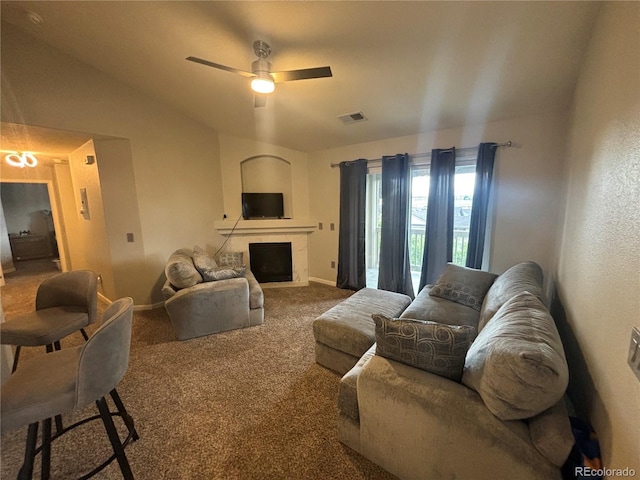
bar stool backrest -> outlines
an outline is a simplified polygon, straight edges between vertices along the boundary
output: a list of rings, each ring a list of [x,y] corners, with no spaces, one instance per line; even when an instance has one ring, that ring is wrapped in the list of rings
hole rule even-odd
[[[36,297],[36,310],[40,310],[48,308],[64,306],[75,306],[86,307],[89,319],[88,322],[90,324],[96,321],[98,317],[97,312],[97,277],[94,272],[86,270],[76,270],[78,271],[63,272],[50,277],[41,283],[38,289]]]
[[[84,345],[81,352],[78,367],[76,406],[81,407],[92,402],[106,395],[119,384],[127,370],[129,361],[133,307],[133,299],[126,297],[114,302],[108,307],[103,316],[103,323]]]

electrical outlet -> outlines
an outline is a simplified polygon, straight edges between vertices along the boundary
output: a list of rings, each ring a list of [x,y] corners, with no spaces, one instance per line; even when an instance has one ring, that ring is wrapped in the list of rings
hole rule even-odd
[[[134,242],[134,234],[132,233],[127,233],[126,236],[127,242],[132,243],[130,242]]]
[[[628,363],[636,376],[640,381],[640,329],[633,326],[631,334],[631,339],[628,357]]]
[[[319,222],[318,227],[319,230],[323,230],[323,223],[321,222]]]
[[[335,261],[331,261],[331,268],[334,269],[335,269],[336,263],[335,265]]]
[[[335,230],[335,225],[334,223],[330,223],[330,230],[333,231]]]

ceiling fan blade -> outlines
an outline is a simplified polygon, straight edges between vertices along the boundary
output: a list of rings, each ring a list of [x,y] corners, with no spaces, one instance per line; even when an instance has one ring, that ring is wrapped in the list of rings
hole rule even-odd
[[[267,97],[268,96],[264,94],[260,94],[256,93],[255,95],[254,93],[254,106],[255,108],[264,107],[266,106]]]
[[[216,68],[230,72],[239,74],[243,76],[251,78],[257,76],[252,73],[241,70],[212,62],[202,59],[195,57],[191,56],[186,58],[186,60],[201,64],[207,66]]]
[[[331,67],[325,66],[321,67],[279,72],[271,72],[271,74],[274,79],[275,83],[281,83],[287,81],[319,78],[328,77],[332,77]]]

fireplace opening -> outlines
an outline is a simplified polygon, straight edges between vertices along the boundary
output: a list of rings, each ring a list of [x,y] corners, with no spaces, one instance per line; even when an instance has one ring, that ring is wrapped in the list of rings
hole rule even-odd
[[[249,243],[250,269],[259,283],[274,282],[284,282],[293,280],[292,255],[291,242],[280,242],[276,243]]]

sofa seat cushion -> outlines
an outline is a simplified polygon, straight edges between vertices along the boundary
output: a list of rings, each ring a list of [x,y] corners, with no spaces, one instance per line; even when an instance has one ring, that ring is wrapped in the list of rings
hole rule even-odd
[[[481,309],[478,330],[482,330],[487,323],[497,312],[504,303],[516,295],[526,291],[536,296],[544,303],[545,297],[542,284],[543,278],[541,267],[534,262],[529,261],[514,265],[496,279],[486,295]]]
[[[485,295],[497,277],[498,276],[492,273],[448,263],[436,283],[429,291],[431,296],[440,297],[473,308],[479,312],[481,308]]]
[[[185,249],[181,249],[173,253],[169,258],[165,267],[165,274],[170,283],[177,289],[188,288],[203,282],[203,278],[194,265],[191,252]]]
[[[472,308],[446,299],[430,295],[428,286],[421,290],[409,307],[402,313],[401,318],[409,318],[453,325],[468,325],[476,328],[478,323],[479,312]]]
[[[568,457],[575,442],[567,408],[563,399],[562,399],[550,408],[528,420],[529,428],[532,442],[538,451],[553,464],[561,468]]]
[[[330,309],[314,320],[313,329],[315,340],[338,351],[343,352],[359,358],[375,343],[375,325],[370,315],[377,313],[396,318],[411,303],[411,299],[407,295],[381,290],[365,288]]]
[[[352,369],[347,372],[340,380],[338,394],[338,402],[337,402],[339,413],[348,417],[359,423],[358,397],[357,394],[357,379],[365,364],[375,355],[376,345],[374,344],[363,355]]]
[[[497,417],[503,420],[526,419],[543,412],[561,399],[568,385],[568,368],[562,344],[554,320],[537,296],[524,292],[507,301],[479,334],[467,353],[462,382],[479,393],[488,409]]]

